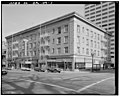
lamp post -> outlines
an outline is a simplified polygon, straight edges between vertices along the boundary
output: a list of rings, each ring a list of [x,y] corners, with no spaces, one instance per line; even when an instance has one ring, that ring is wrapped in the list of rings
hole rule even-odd
[[[93,71],[93,58],[95,54],[96,53],[91,53],[92,59],[92,73]]]

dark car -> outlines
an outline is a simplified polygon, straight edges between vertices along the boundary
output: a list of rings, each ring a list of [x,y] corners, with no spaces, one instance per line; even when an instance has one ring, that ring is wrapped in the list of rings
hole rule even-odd
[[[46,71],[40,68],[36,68],[33,70],[40,72],[44,72]]]
[[[56,72],[60,73],[62,71],[58,68],[48,68],[47,71],[49,72],[53,72],[58,73]]]
[[[8,72],[4,70],[2,70],[2,75],[7,75]]]

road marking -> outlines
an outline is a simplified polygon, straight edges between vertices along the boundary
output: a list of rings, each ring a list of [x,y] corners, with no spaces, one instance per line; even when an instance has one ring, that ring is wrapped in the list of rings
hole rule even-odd
[[[60,88],[67,90],[73,91],[76,92],[76,90],[65,87],[60,86],[58,85],[52,84],[41,82],[31,80],[19,79],[20,80],[28,81],[29,82],[33,82],[41,84],[47,85]]]
[[[109,79],[111,79],[115,77],[111,77],[109,78],[103,79],[99,81],[86,86],[76,91],[76,92],[80,93],[82,91],[87,89],[88,88],[100,83]]]

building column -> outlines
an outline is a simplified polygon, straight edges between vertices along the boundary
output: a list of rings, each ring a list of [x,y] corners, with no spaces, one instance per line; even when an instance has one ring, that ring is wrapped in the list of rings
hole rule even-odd
[[[72,62],[72,71],[76,70],[75,69],[75,57],[73,57]]]

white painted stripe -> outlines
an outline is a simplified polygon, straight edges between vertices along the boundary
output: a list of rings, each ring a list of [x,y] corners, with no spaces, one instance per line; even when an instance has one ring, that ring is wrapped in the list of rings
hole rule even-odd
[[[19,79],[20,80],[28,81],[29,82],[33,82],[46,85],[52,86],[60,88],[67,90],[73,91],[76,92],[76,90],[64,87],[57,85],[47,83],[39,82],[31,80]]]
[[[76,91],[76,92],[80,93],[82,91],[87,89],[88,88],[100,83],[109,79],[111,79],[115,77],[111,77],[109,78],[103,79],[99,81],[86,86]]]

